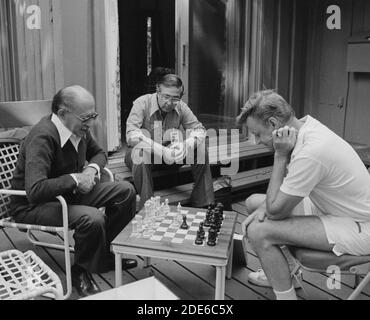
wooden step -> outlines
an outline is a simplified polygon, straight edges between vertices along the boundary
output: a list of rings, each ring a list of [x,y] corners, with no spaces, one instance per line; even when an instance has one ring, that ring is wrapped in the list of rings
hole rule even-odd
[[[231,176],[232,184],[232,193],[248,187],[252,187],[266,183],[270,180],[272,169],[272,167],[265,167],[263,168],[251,170],[244,172],[239,173],[234,176]],[[187,184],[157,191],[155,193],[156,196],[161,196],[162,199],[169,199],[170,204],[174,204],[180,202],[183,206],[189,202],[191,193],[193,188],[193,183],[189,183],[191,184]]]
[[[270,150],[265,147],[258,145],[253,144],[248,141],[244,141],[239,144],[239,153],[231,154],[231,150],[233,150],[237,147],[229,144],[226,148],[218,149],[218,146],[210,146],[209,151],[209,159],[211,165],[216,165],[227,164],[233,161],[244,161],[250,159],[254,159],[259,158],[264,156],[268,156],[272,154]],[[108,162],[108,167],[114,175],[117,181],[132,180],[132,174],[130,169],[126,165],[124,161],[124,156],[120,157],[111,156]],[[153,177],[158,177],[167,175],[168,171],[153,171]],[[185,165],[179,169],[179,172],[185,172],[191,170],[191,165]]]

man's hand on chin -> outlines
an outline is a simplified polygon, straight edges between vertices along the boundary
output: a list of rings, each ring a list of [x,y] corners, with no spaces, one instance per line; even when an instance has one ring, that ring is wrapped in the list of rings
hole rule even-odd
[[[277,130],[273,131],[272,135],[275,154],[279,157],[285,158],[290,157],[291,154],[297,142],[298,131],[294,128],[286,126]]]

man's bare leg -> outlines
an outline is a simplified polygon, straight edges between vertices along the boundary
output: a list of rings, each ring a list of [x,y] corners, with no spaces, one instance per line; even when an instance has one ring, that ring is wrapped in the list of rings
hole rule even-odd
[[[280,248],[282,245],[303,247],[308,248],[325,251],[332,251],[333,245],[329,244],[326,235],[324,227],[321,221],[318,217],[310,216],[305,216],[301,217],[292,217],[285,220],[277,221],[266,220],[262,222],[255,220],[250,224],[247,231],[249,239],[261,262],[264,271],[274,290],[281,292],[290,290],[292,285],[288,263]]]
[[[266,199],[266,195],[264,194],[253,194],[247,198],[245,202],[247,214],[249,215],[253,213],[260,207],[264,204]],[[295,267],[296,263],[294,258],[287,247],[284,246],[280,249],[282,249],[283,253],[287,259],[289,265],[291,270]],[[295,207],[292,211],[292,216],[302,216],[306,214],[307,214],[304,210],[303,200],[300,204]]]
[[[249,215],[251,214],[259,208],[266,200],[266,195],[264,194],[253,194],[247,198],[245,202],[247,214]]]

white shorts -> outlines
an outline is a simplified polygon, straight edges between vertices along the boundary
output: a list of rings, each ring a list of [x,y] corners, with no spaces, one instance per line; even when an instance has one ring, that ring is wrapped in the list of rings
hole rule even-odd
[[[357,222],[350,218],[344,217],[338,217],[324,214],[313,204],[309,198],[305,198],[295,209],[293,214],[296,215],[303,210],[305,215],[314,215],[320,218],[324,226],[327,238],[329,243],[334,245],[333,251],[338,257],[344,254],[357,255],[370,255],[370,222]]]

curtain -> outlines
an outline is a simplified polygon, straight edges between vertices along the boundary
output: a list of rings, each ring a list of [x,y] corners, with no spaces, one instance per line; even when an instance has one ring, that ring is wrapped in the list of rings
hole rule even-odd
[[[63,73],[61,25],[59,0],[35,0],[31,1],[19,0],[12,1],[0,1],[0,38],[1,42],[0,51],[0,100],[6,101],[25,100],[42,100],[51,99],[57,90],[59,90],[63,85],[64,80]],[[35,29],[30,27],[33,15],[39,14],[40,28]],[[30,10],[31,6],[36,6],[39,11]]]
[[[225,84],[225,102],[224,117],[235,118],[239,113],[241,108],[254,91],[260,90],[261,84],[262,21],[262,0],[227,0],[227,14],[226,40],[227,44],[226,53]]]
[[[12,44],[13,44],[11,23],[10,14],[10,1],[2,1],[0,4],[0,101],[13,101],[16,97],[16,93],[13,84],[15,74],[12,68],[14,65],[13,53],[13,49]]]

